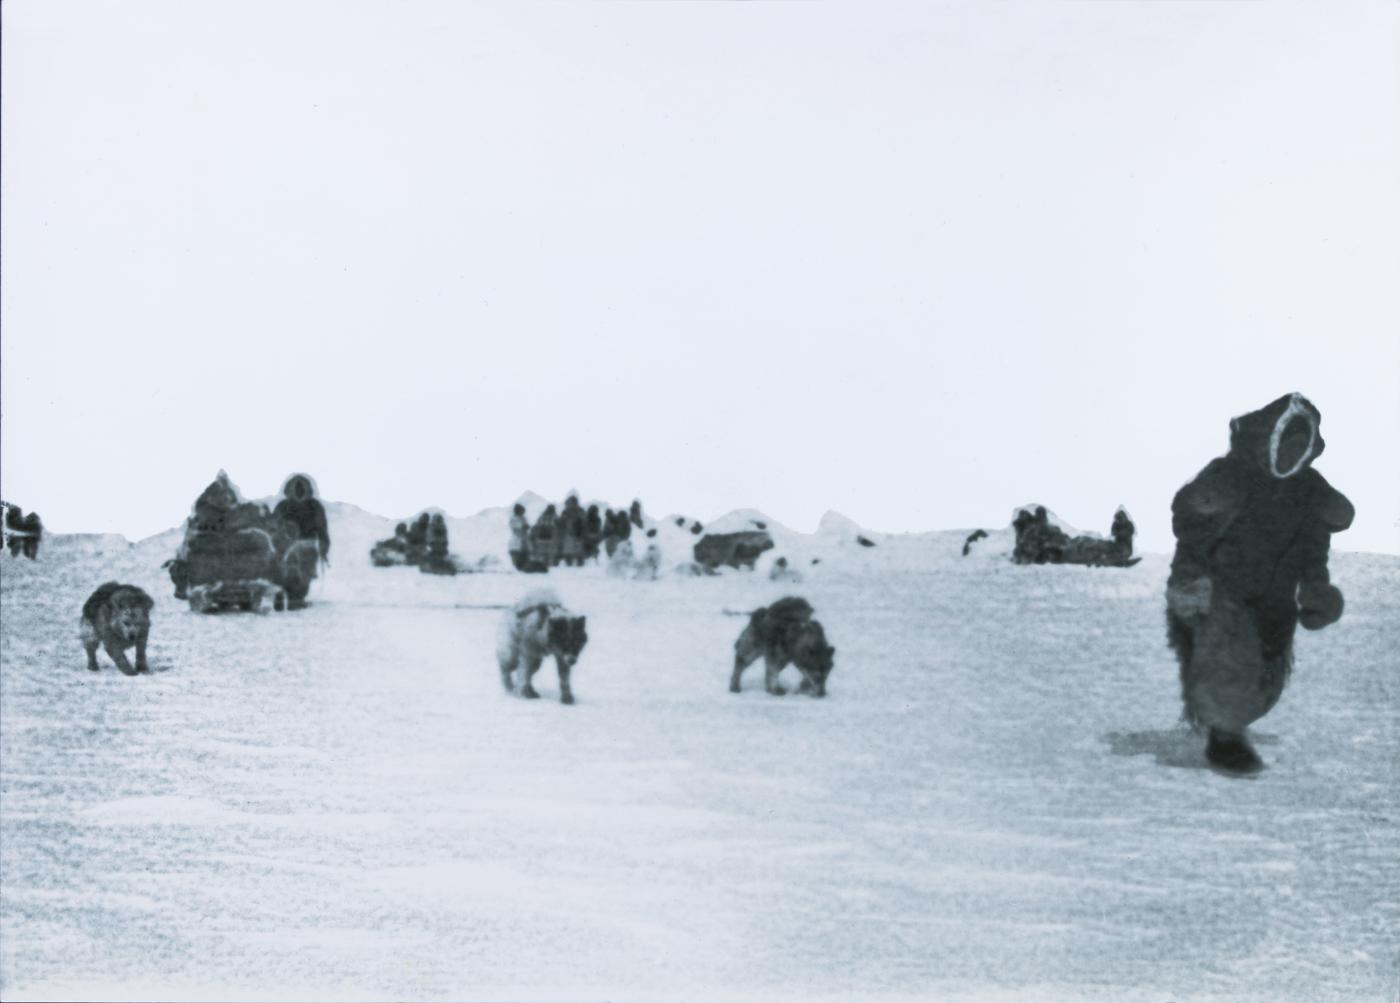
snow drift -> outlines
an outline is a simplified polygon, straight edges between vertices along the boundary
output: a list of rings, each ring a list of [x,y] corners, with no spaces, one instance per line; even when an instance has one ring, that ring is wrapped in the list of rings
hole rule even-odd
[[[1163,638],[1164,555],[1118,571],[962,559],[964,532],[875,536],[873,549],[853,543],[849,521],[834,517],[812,534],[796,533],[755,513],[790,553],[822,557],[799,588],[747,573],[645,582],[611,579],[593,567],[548,576],[569,608],[588,617],[589,643],[572,677],[578,706],[560,707],[550,665],[535,677],[543,702],[506,697],[493,659],[497,617],[539,579],[501,572],[443,578],[369,566],[368,543],[392,530],[391,520],[331,504],[332,565],[297,614],[199,616],[171,598],[159,539],[132,546],[61,540],[34,562],[0,557],[0,986],[4,998],[814,999],[1344,1001],[1393,998],[1400,924],[1400,701],[1393,652],[1400,648],[1400,559],[1337,553],[1331,569],[1349,604],[1335,628],[1299,636],[1294,680],[1255,734],[1269,768],[1255,781],[1230,781],[1205,770],[1200,738],[1179,727],[1178,671]],[[837,653],[826,701],[726,690],[740,614],[796,590],[813,604]],[[74,628],[83,598],[108,578],[138,583],[156,597],[148,677],[86,672]],[[498,510],[450,523],[455,546],[497,547]]]

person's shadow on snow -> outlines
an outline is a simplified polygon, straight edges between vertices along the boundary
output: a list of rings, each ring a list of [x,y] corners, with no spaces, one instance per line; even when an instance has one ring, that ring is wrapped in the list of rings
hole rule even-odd
[[[1111,732],[1103,737],[1113,754],[1121,756],[1152,755],[1159,765],[1177,768],[1206,770],[1211,767],[1205,756],[1205,736],[1183,726],[1170,729],[1134,732]],[[1257,744],[1272,745],[1278,742],[1277,736],[1252,734],[1250,739]]]

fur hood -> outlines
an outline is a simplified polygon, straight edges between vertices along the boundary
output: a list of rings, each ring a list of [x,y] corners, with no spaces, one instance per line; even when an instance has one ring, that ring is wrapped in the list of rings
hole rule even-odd
[[[1306,469],[1324,450],[1324,442],[1319,431],[1321,416],[1317,408],[1298,392],[1281,397],[1260,409],[1232,419],[1230,425],[1230,456],[1277,479],[1289,478]]]
[[[282,489],[282,495],[287,498],[292,499],[295,485],[299,482],[305,485],[308,493],[307,498],[317,498],[319,494],[315,482],[309,475],[302,473],[294,473],[284,483]]]
[[[227,510],[244,503],[243,495],[222,468],[215,478],[198,497],[192,507],[192,512],[204,507],[210,507]]]

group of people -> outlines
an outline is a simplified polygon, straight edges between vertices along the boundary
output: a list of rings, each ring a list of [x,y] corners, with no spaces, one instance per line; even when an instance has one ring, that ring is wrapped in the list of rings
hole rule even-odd
[[[531,526],[523,504],[515,504],[510,520],[509,552],[512,563],[517,570],[529,573],[543,573],[556,566],[581,566],[588,561],[597,561],[604,552],[611,561],[622,544],[630,539],[634,529],[644,532],[646,525],[640,500],[634,500],[628,510],[602,510],[596,503],[583,508],[576,494],[570,494],[561,509],[551,502]]]
[[[19,506],[4,502],[0,502],[4,509],[3,530],[4,542],[12,557],[17,557],[22,554],[32,560],[36,559],[43,532],[42,520],[36,512],[25,514]]]
[[[392,538],[378,542],[371,550],[372,563],[380,567],[403,565],[417,566],[423,573],[454,575],[459,570],[450,557],[448,531],[443,514],[423,512],[411,523],[401,522],[397,524]]]

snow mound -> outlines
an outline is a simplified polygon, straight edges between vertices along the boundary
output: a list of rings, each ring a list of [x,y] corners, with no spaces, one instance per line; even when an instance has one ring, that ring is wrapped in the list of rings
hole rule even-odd
[[[504,507],[492,507],[484,510],[472,516],[461,518],[445,516],[449,537],[449,552],[471,565],[489,564],[499,561],[508,561],[509,524],[511,509]]]
[[[869,548],[877,545],[882,535],[866,529],[842,514],[834,511],[828,511],[822,516],[817,529],[817,536],[834,540],[843,545],[851,545]]]
[[[330,558],[334,568],[349,567],[368,570],[372,568],[369,552],[375,543],[394,534],[395,521],[373,514],[351,504],[342,502],[325,503],[331,546]]]
[[[525,490],[516,500],[513,504],[519,504],[525,507],[528,518],[533,522],[544,510],[551,501],[531,490]]]
[[[705,525],[705,533],[718,534],[740,532],[765,531],[774,537],[775,542],[782,536],[792,536],[797,535],[790,529],[777,522],[760,511],[753,509],[737,509]]]
[[[72,555],[93,556],[128,552],[132,545],[125,537],[119,534],[103,533],[66,533],[64,534],[47,534],[41,544],[41,555],[44,549],[50,549]]]

